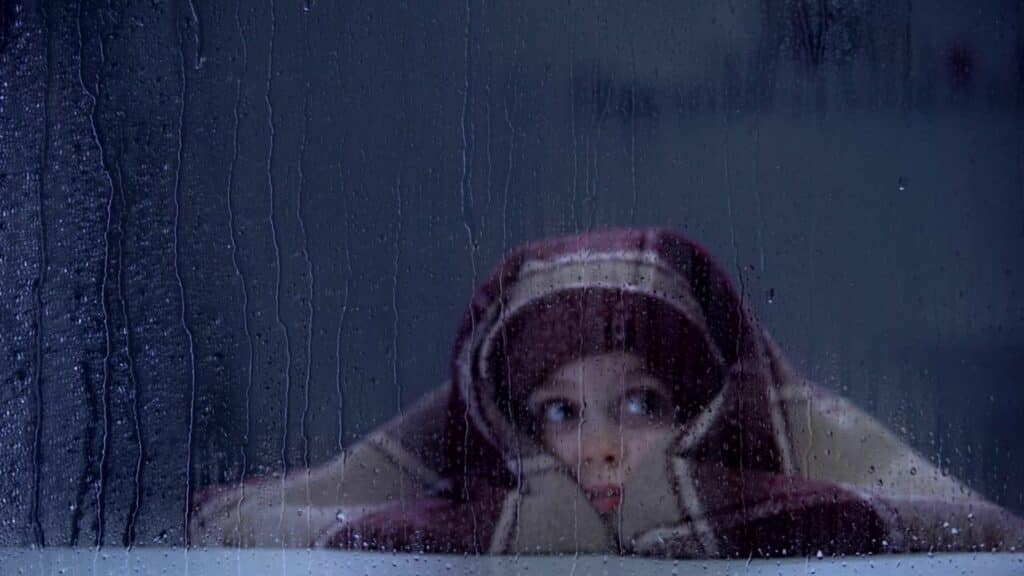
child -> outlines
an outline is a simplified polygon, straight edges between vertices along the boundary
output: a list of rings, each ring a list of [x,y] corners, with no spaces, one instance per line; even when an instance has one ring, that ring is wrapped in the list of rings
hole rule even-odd
[[[465,553],[619,553],[690,557],[734,557],[941,550],[1005,550],[1021,546],[1024,530],[1021,521],[944,474],[860,410],[830,392],[797,378],[742,304],[725,275],[701,248],[673,232],[642,228],[543,240],[512,252],[476,294],[465,315],[453,349],[451,382],[329,464],[280,479],[212,490],[200,497],[190,530],[194,544],[325,546],[365,549]]]
[[[529,413],[536,423],[540,442],[573,476],[598,513],[606,516],[618,509],[622,499],[622,488],[625,480],[651,450],[673,431],[676,424],[669,386],[646,370],[641,359],[634,354],[611,352],[584,357],[566,364],[554,372],[545,384],[532,392],[528,400]]]

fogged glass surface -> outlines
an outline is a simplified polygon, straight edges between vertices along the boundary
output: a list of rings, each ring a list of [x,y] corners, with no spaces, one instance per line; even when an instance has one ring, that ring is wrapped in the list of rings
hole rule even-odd
[[[11,1],[0,5],[0,461],[0,546],[255,546],[484,554],[615,554],[700,559],[955,551],[1020,551],[1024,477],[1015,440],[1021,433],[1024,314],[1019,253],[1024,246],[1021,6],[1012,2],[897,4],[863,1],[764,0],[746,3],[543,3],[217,2],[193,0],[167,3]]]

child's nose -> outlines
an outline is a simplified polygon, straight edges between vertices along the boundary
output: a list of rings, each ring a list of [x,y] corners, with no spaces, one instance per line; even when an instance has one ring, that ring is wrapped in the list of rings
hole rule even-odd
[[[621,452],[622,448],[617,429],[613,430],[601,429],[590,429],[591,436],[586,436],[587,430],[584,431],[583,444],[583,464],[617,466],[621,458]]]

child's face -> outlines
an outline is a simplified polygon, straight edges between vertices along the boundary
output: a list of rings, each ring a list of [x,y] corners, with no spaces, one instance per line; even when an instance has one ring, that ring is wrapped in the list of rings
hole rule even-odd
[[[577,480],[598,512],[604,514],[613,510],[621,503],[623,482],[653,446],[673,430],[673,405],[668,386],[644,370],[641,360],[633,354],[613,352],[590,356],[565,364],[553,374],[546,384],[533,391],[528,400],[528,407],[541,426],[541,438],[547,449],[577,475]]]

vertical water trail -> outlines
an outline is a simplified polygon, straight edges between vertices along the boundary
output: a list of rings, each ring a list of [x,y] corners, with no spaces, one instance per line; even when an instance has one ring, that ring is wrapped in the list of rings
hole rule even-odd
[[[509,192],[514,159],[516,128],[514,120],[515,116],[515,109],[517,102],[514,80],[510,81],[512,92],[512,103],[511,108],[506,100],[504,110],[504,116],[505,122],[510,134],[508,147],[506,172],[504,180],[503,191],[502,222],[502,248],[501,252],[504,256],[508,249],[508,232],[507,228],[508,220],[508,214]],[[515,49],[513,52],[513,60],[517,56]]]
[[[471,296],[475,292],[477,274],[475,241],[470,211],[473,203],[472,188],[472,126],[467,130],[467,123],[470,112],[471,92],[471,66],[472,13],[470,0],[465,0],[464,53],[463,99],[460,122],[461,136],[461,167],[462,173],[460,183],[461,213],[469,250],[472,273],[470,292]],[[463,496],[468,502],[468,458],[465,454],[468,447],[469,429],[468,402],[464,410],[464,428],[463,449],[464,453],[463,472]],[[475,340],[476,320],[474,309],[470,305],[471,323],[471,341]],[[477,533],[477,521],[475,508],[470,507],[474,530],[474,540]]]
[[[402,387],[399,380],[398,369],[399,343],[398,337],[399,325],[399,319],[397,299],[399,266],[401,252],[400,243],[402,228],[401,174],[399,173],[394,189],[397,209],[394,251],[392,294],[392,310],[393,314],[392,339],[392,364],[393,382],[396,392],[397,410],[398,414],[397,435],[400,440],[402,436],[401,432],[404,416],[404,411],[402,403]],[[405,498],[404,479],[400,469],[399,480],[399,494],[404,514]]]
[[[344,407],[342,346],[345,323],[349,305],[350,283],[352,272],[351,259],[350,210],[346,210],[345,219],[345,275],[343,300],[339,315],[338,328],[336,339],[336,390],[338,402],[338,429],[337,442],[338,452],[344,462],[345,455],[344,442]],[[342,175],[342,194],[344,197],[345,189],[344,178]],[[338,487],[339,500],[340,498],[340,481]]]
[[[811,220],[808,234],[807,235],[807,248],[806,267],[808,275],[806,303],[807,309],[807,325],[812,326],[815,319],[814,296],[816,289],[816,266],[817,232],[820,210],[813,210],[811,214]],[[811,350],[808,354],[808,358],[814,358],[818,351],[813,339],[808,342],[811,346]]]
[[[596,221],[598,184],[599,180],[599,165],[600,143],[604,120],[611,94],[611,83],[603,80],[598,66],[595,62],[593,66],[593,81],[592,88],[594,104],[594,113],[588,135],[588,140],[592,137],[592,143],[586,142],[584,152],[584,158],[586,165],[586,177],[584,189],[585,197],[589,197],[591,203],[587,225],[587,232],[593,231]],[[595,31],[595,44],[600,47],[601,43],[600,26]]]
[[[741,339],[744,328],[743,323],[743,310],[746,291],[736,236],[731,187],[729,157],[729,112],[728,107],[723,115],[723,181],[726,192],[727,214],[729,221],[730,240],[739,288],[739,297],[735,313],[736,317],[734,357],[739,369],[740,378],[744,378],[744,372],[743,359],[741,351]],[[745,485],[745,442],[742,417],[740,420],[739,448],[740,504],[745,518],[747,513],[747,507]],[[742,414],[742,396],[737,396],[737,403]],[[732,36],[730,29],[730,41]]]
[[[741,322],[743,304],[746,294],[745,284],[736,235],[735,217],[733,207],[733,195],[731,187],[729,155],[730,144],[729,135],[730,124],[729,119],[729,112],[728,107],[723,115],[723,183],[726,194],[726,205],[729,222],[730,243],[733,254],[733,264],[735,268],[739,287],[739,300],[737,314],[738,322]],[[735,352],[738,359],[740,348],[739,335],[741,326],[737,324],[737,337]],[[730,39],[733,34],[730,30]]]
[[[272,171],[275,139],[276,135],[272,99],[273,60],[274,42],[276,38],[276,17],[274,0],[269,0],[271,21],[271,28],[268,52],[267,77],[265,95],[269,133],[269,141],[266,172],[270,202],[269,223],[270,223],[275,254],[276,272],[275,298],[276,304],[276,323],[284,335],[286,360],[284,401],[283,405],[284,423],[281,449],[282,469],[280,487],[281,500],[279,522],[279,528],[283,534],[285,506],[285,490],[288,471],[288,457],[287,452],[289,432],[289,418],[292,363],[291,359],[290,342],[288,331],[282,320],[281,309],[282,262],[274,204],[275,194],[273,175]]]
[[[583,363],[579,363],[577,382],[579,394],[577,398],[580,411],[577,421],[577,464],[575,472],[576,496],[573,501],[574,543],[573,564],[569,575],[574,576],[580,554],[579,539],[579,526],[578,509],[580,498],[583,493],[579,481],[581,477],[583,462],[582,431],[582,425],[586,415],[586,405],[585,388],[583,384],[584,375],[583,370]],[[578,300],[579,322],[582,327],[585,315],[585,302],[581,296]],[[583,358],[583,335],[580,331],[577,358]],[[582,280],[585,284],[586,267],[582,267]]]
[[[102,396],[103,429],[101,450],[100,473],[96,496],[97,508],[97,525],[96,544],[98,548],[103,545],[105,522],[105,493],[108,464],[108,455],[111,431],[110,408],[110,390],[111,375],[110,364],[113,353],[113,347],[110,323],[110,314],[107,302],[110,263],[112,246],[110,240],[114,194],[114,186],[110,185],[106,209],[106,216],[104,242],[104,267],[100,291],[104,320],[105,336],[104,381]]]
[[[590,93],[584,104],[583,126],[580,135],[580,145],[583,159],[581,181],[579,182],[578,203],[574,203],[574,212],[578,221],[575,225],[578,230],[590,230],[586,219],[589,212],[587,202],[591,189],[591,145],[596,126],[598,85],[600,81],[599,72],[596,63],[591,63],[589,67],[592,76],[583,78],[583,89]]]
[[[638,203],[638,196],[636,166],[636,124],[637,120],[636,97],[636,64],[635,41],[635,34],[632,34],[630,47],[631,57],[630,113],[629,119],[630,127],[630,171],[632,194],[632,202],[630,210],[630,226],[635,226],[636,222],[636,215]]]
[[[633,202],[630,206],[630,227],[636,226],[637,213],[637,71],[636,26],[630,36],[630,113],[629,117],[630,127],[630,185],[633,190]],[[621,413],[618,419],[618,461],[622,466],[626,455],[626,441],[623,437],[623,419]],[[616,515],[617,523],[615,530],[615,542],[618,553],[623,553],[623,516],[621,512]],[[625,378],[620,378],[620,397],[626,392],[626,383]],[[623,490],[621,507],[625,510],[626,500],[630,496]],[[622,339],[622,352],[626,353],[626,338]],[[624,305],[623,297],[620,293],[620,305]]]
[[[814,266],[815,243],[818,215],[818,211],[814,210],[811,216],[811,225],[807,240],[808,248],[807,256],[809,277],[812,281],[808,283],[807,310],[807,322],[809,326],[813,317],[813,299],[811,295],[815,285],[813,281],[815,275]],[[811,456],[813,454],[815,440],[812,416],[812,402],[807,402],[806,416],[807,446],[803,455],[803,469],[805,478],[809,476]]]
[[[91,136],[98,150],[108,191],[104,237],[104,254],[102,279],[98,298],[103,314],[104,321],[105,351],[103,362],[103,381],[101,391],[102,429],[100,459],[95,495],[96,521],[95,547],[102,547],[105,528],[105,499],[106,477],[111,423],[109,413],[109,390],[111,382],[110,362],[112,355],[112,345],[109,309],[107,303],[109,269],[111,261],[111,245],[110,240],[114,191],[114,186],[105,149],[97,128],[95,115],[98,104],[99,88],[105,59],[103,39],[99,37],[99,47],[100,61],[94,87],[90,90],[84,80],[83,72],[84,50],[84,39],[82,29],[82,1],[78,3],[77,26],[79,56],[78,63],[78,81],[83,94],[88,100],[88,108]]]
[[[740,299],[742,300],[745,295],[744,278],[739,256],[738,245],[736,238],[734,215],[732,203],[732,191],[730,187],[730,180],[728,174],[729,168],[728,153],[726,152],[724,161],[725,177],[724,179],[726,191],[727,216],[729,220],[730,240],[730,244],[733,254],[733,261],[740,289]]]
[[[173,246],[174,254],[174,272],[179,291],[181,306],[181,314],[180,319],[188,340],[190,380],[189,393],[185,500],[183,532],[186,549],[190,546],[189,524],[191,519],[192,497],[192,467],[196,390],[196,366],[194,336],[187,322],[187,301],[180,266],[180,256],[179,233],[180,226],[181,190],[187,90],[187,81],[184,44],[181,33],[181,25],[175,18],[179,53],[179,74],[181,85],[180,97],[181,101],[178,123],[179,137],[178,141],[173,200],[174,206]]]
[[[90,440],[96,434],[96,422],[100,422],[98,403],[96,392],[90,385],[93,378],[92,364],[84,359],[79,359],[74,364],[73,371],[77,377],[75,385],[84,392],[85,409],[90,416],[89,420],[84,423],[80,437],[83,454],[84,469],[78,480],[78,484],[71,508],[71,522],[70,533],[67,544],[71,546],[77,546],[81,532],[81,525],[86,509],[85,498],[93,493],[92,489],[95,479],[90,471],[93,460],[93,444]],[[96,561],[100,550],[94,547],[94,561]]]
[[[506,100],[504,108],[504,119],[510,133],[507,160],[503,191],[502,222],[502,247],[501,252],[504,256],[508,249],[507,217],[510,183],[513,165],[516,129],[513,120],[516,101],[515,83],[513,78],[510,82],[512,93],[512,104],[511,108]],[[515,434],[516,474],[516,486],[517,494],[521,496],[523,489],[522,455],[519,435]],[[510,364],[506,363],[506,386],[510,420],[514,419],[510,409],[513,404],[511,381],[512,376]],[[516,498],[516,507],[514,536],[510,539],[510,543],[518,541],[521,506],[521,497]],[[505,315],[505,301],[503,276],[498,276],[500,310],[499,318]],[[507,331],[503,328],[501,332],[503,349],[507,349]],[[517,57],[517,48],[514,48],[512,58],[514,62]],[[518,47],[518,29],[514,46]],[[513,71],[509,74],[512,78],[515,69],[513,64]],[[515,552],[518,558],[519,551],[518,546]]]
[[[618,411],[617,422],[619,441],[618,465],[625,467],[625,446],[623,430],[623,409],[621,403]],[[623,529],[623,514],[619,513],[616,517],[615,541],[616,550],[619,554],[623,553],[622,533]],[[615,334],[615,343],[620,344],[618,351],[623,354],[627,353],[625,334],[623,329],[623,333]],[[621,371],[618,376],[619,384],[618,397],[622,398],[625,394],[626,389],[625,385],[626,373]],[[622,489],[619,509],[624,511],[629,495],[626,491]],[[624,291],[619,291],[619,307],[625,310],[625,295]]]
[[[486,205],[481,212],[480,221],[480,228],[477,234],[478,238],[482,240],[486,236],[487,232],[486,225],[492,203],[492,178],[493,170],[492,147],[492,120],[491,97],[490,91],[492,86],[489,78],[485,84],[485,116],[486,120],[485,135],[485,165],[486,167],[484,179],[485,183]]]
[[[242,310],[247,346],[247,380],[244,395],[244,403],[245,421],[242,446],[240,447],[241,467],[239,478],[239,497],[236,509],[236,532],[241,523],[241,511],[245,497],[245,483],[248,473],[248,457],[251,432],[251,395],[254,376],[254,347],[249,315],[249,298],[246,281],[239,262],[238,236],[234,214],[233,201],[234,180],[239,151],[239,112],[242,91],[241,86],[248,69],[248,54],[246,38],[240,15],[240,7],[242,0],[236,0],[234,14],[235,25],[239,36],[242,55],[242,72],[236,79],[236,95],[233,111],[233,121],[232,156],[228,171],[227,192],[227,206],[234,272],[241,288],[243,301]]]
[[[592,148],[592,173],[588,167],[589,181],[589,195],[591,203],[590,212],[587,228],[588,232],[592,231],[596,223],[599,174],[599,166],[600,144],[603,124],[608,107],[611,93],[610,86],[600,82],[595,82],[596,113],[591,132],[594,133]]]
[[[341,198],[345,199],[344,227],[345,249],[344,294],[339,316],[335,345],[336,349],[336,375],[335,382],[337,401],[337,409],[338,425],[336,442],[338,451],[344,465],[346,455],[344,447],[345,405],[345,400],[343,376],[343,335],[348,312],[350,291],[350,283],[352,275],[351,256],[351,217],[354,210],[355,193],[351,199],[345,197],[347,193],[346,164],[344,156],[345,147],[344,136],[342,134],[339,150],[338,175]],[[343,63],[345,59],[339,50],[339,56],[336,62],[339,77],[343,77]],[[336,485],[336,501],[340,501],[341,482],[340,478]],[[346,57],[351,51],[346,39],[343,43]]]
[[[575,20],[572,16],[572,1],[568,0],[568,7],[569,17],[572,21],[571,31],[569,35],[569,128],[572,138],[572,227],[575,234],[580,234],[580,217],[578,212],[577,153],[577,130],[575,130],[575,77],[574,73],[575,57]],[[577,567],[577,562],[580,558],[580,499],[581,491],[579,482],[577,482],[577,497],[572,499],[572,568],[568,573],[573,576]],[[575,478],[579,479],[583,464],[583,424],[579,420],[577,426],[577,468]],[[580,353],[583,354],[583,338],[581,334],[580,343]],[[580,401],[581,410],[584,405],[582,395]],[[582,299],[581,301],[580,315],[583,316]],[[584,391],[581,386],[581,396]]]
[[[313,304],[315,285],[315,277],[308,247],[308,236],[303,213],[303,196],[305,188],[305,179],[303,166],[306,154],[309,126],[310,90],[307,82],[303,118],[303,124],[298,166],[299,183],[296,198],[297,221],[300,229],[302,245],[302,253],[309,281],[307,320],[306,349],[307,362],[304,387],[304,402],[300,425],[302,437],[303,455],[303,467],[305,476],[307,533],[311,532],[310,509],[311,505],[308,419],[310,403],[310,394],[312,359],[312,347],[314,312]],[[308,30],[305,35],[308,58]]]
[[[573,21],[569,39],[569,59],[570,121],[571,149],[571,167],[572,171],[570,183],[570,189],[572,201],[571,211],[574,228],[574,232],[578,234],[580,230],[580,225],[578,216],[577,159],[576,107],[575,74],[575,21]],[[571,19],[572,0],[568,0],[568,5]]]
[[[760,125],[757,119],[755,119],[754,140],[754,151],[752,160],[754,177],[754,191],[756,203],[758,219],[757,238],[759,249],[759,270],[763,280],[765,272],[765,265],[764,232],[765,224],[763,212],[762,198],[760,189],[759,166],[759,155]]]
[[[472,16],[470,0],[466,0],[465,4],[464,53],[463,97],[460,120],[461,147],[460,145],[461,160],[460,205],[462,218],[475,276],[475,241],[472,222],[474,203],[472,187],[472,167],[473,141],[472,127],[467,127],[471,122],[470,116],[471,110],[471,70],[472,64],[471,55]]]
[[[195,48],[195,53],[194,70],[200,70],[204,64],[205,60],[204,43],[203,38],[202,25],[196,5],[196,0],[189,0],[189,8],[191,13],[191,17],[194,24],[193,35],[193,40]]]
[[[43,3],[41,10],[45,30],[44,37],[46,65],[46,79],[42,109],[43,139],[39,186],[37,198],[39,219],[38,256],[39,267],[37,284],[34,291],[35,322],[33,392],[34,421],[32,454],[33,464],[32,493],[30,507],[30,517],[33,528],[33,539],[36,547],[41,547],[46,545],[45,533],[40,516],[40,500],[42,453],[42,439],[41,435],[43,419],[42,354],[44,307],[42,294],[46,285],[49,261],[47,252],[46,217],[44,197],[50,176],[49,162],[51,158],[50,137],[50,112],[52,93],[52,75],[55,67],[53,53],[50,45],[51,35],[48,9]]]
[[[576,114],[575,105],[576,101],[574,68],[575,60],[575,37],[576,33],[575,20],[572,13],[572,0],[567,1],[567,12],[572,22],[569,40],[570,127],[572,142],[571,148],[572,166],[571,188],[572,200],[572,215],[574,231],[578,235],[580,231],[580,223],[578,215],[577,198],[578,194],[577,185],[577,139],[575,118]],[[576,497],[573,501],[573,521],[574,551],[571,575],[575,573],[576,565],[579,555],[579,548],[578,503],[581,492],[578,481],[576,487]],[[576,478],[578,478],[582,467],[582,426],[578,423],[577,438],[577,461]],[[582,335],[579,342],[582,353]],[[583,407],[582,398],[580,398],[580,406]]]
[[[473,136],[468,129],[471,99],[471,68],[472,64],[471,55],[472,16],[470,0],[466,0],[465,5],[464,47],[463,54],[464,58],[463,97],[460,120],[461,147],[460,145],[461,161],[460,203],[463,225],[467,234],[468,246],[472,256],[474,252],[474,239],[471,220],[472,216],[471,212],[474,203],[472,189],[472,154]]]
[[[120,295],[121,311],[124,329],[124,346],[127,358],[127,374],[132,394],[132,417],[138,450],[134,473],[133,500],[129,507],[126,525],[122,541],[123,545],[129,550],[133,549],[136,535],[135,529],[141,504],[142,488],[142,475],[145,452],[140,416],[141,412],[140,391],[135,372],[135,361],[132,351],[131,324],[128,312],[127,295],[127,284],[124,273],[125,263],[124,239],[126,234],[128,204],[120,156],[115,164],[119,186],[120,220],[119,225],[120,231],[118,249],[118,291]]]
[[[493,58],[492,52],[488,51],[488,57],[485,67],[488,71],[485,75],[484,92],[486,125],[485,148],[486,165],[485,178],[486,206],[481,214],[480,229],[477,234],[478,240],[482,240],[486,233],[486,225],[492,204],[492,179],[493,169],[492,146],[492,126],[493,122],[492,111]],[[479,18],[480,22],[486,22],[486,0],[481,2]]]

